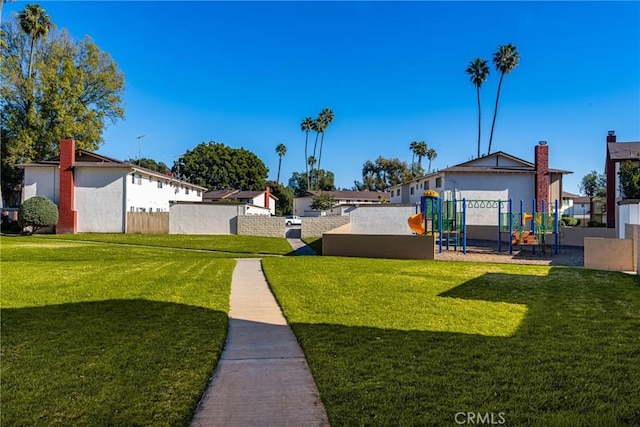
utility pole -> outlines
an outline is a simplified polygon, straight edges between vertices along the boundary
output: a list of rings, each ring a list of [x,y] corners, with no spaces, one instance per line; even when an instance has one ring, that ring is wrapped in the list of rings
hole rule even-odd
[[[147,135],[140,135],[136,137],[138,140],[138,165],[140,165],[141,153],[141,139],[145,137]],[[1,1],[3,0],[0,0]]]

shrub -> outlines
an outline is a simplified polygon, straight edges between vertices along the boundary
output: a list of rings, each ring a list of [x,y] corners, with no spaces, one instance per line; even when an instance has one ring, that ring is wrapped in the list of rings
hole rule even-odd
[[[43,196],[36,196],[26,200],[20,207],[18,213],[18,222],[20,227],[24,230],[28,229],[27,233],[31,234],[44,227],[52,227],[56,225],[58,221],[58,206],[49,199]]]
[[[591,220],[587,222],[588,227],[606,227],[606,223],[601,223],[597,221],[593,220]]]
[[[575,227],[579,225],[580,223],[580,219],[575,218],[566,216],[561,218],[561,225],[567,227]]]

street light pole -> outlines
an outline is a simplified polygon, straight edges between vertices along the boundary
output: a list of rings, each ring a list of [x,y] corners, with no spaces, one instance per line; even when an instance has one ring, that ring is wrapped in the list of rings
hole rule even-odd
[[[138,165],[140,165],[141,151],[141,139],[145,137],[147,135],[140,135],[136,137],[138,140]]]

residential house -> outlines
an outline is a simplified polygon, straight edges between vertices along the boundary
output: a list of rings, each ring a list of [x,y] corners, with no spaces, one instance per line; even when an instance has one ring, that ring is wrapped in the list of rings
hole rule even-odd
[[[246,210],[247,215],[255,214],[260,215],[275,215],[277,198],[271,192],[268,186],[265,191],[251,191],[229,190],[214,190],[203,193],[203,201],[208,202],[214,202],[234,200],[247,205]]]
[[[569,192],[563,191],[562,194],[562,201],[561,205],[560,210],[562,216],[574,217],[575,205],[575,200],[581,196]]]
[[[548,153],[549,147],[545,141],[541,141],[534,149],[534,163],[524,160],[501,151],[440,170],[390,188],[391,196],[391,203],[419,203],[424,191],[432,189],[440,193],[445,199],[504,200],[513,199],[513,211],[520,211],[519,202],[523,200],[523,209],[528,212],[533,211],[532,201],[536,200],[536,210],[541,211],[543,203],[546,211],[553,211],[555,199],[560,203],[562,198],[562,176],[572,172],[548,167]],[[497,223],[497,212],[479,216],[475,220],[473,212],[468,212],[469,223],[492,225]]]
[[[606,203],[606,220],[607,228],[615,228],[624,229],[624,224],[619,224],[620,213],[618,204],[623,198],[620,191],[619,172],[621,163],[625,161],[640,161],[640,141],[628,142],[617,142],[616,138],[615,131],[609,131],[606,140],[606,156],[605,169],[607,190]]]
[[[75,148],[75,140],[67,139],[60,142],[60,157],[51,160],[20,164],[24,171],[23,201],[35,196],[46,196],[59,206],[59,221],[56,229],[57,233],[98,232],[111,232],[120,233],[127,232],[127,213],[132,212],[168,212],[171,203],[175,201],[201,201],[206,188],[189,183],[142,167],[84,150]]]
[[[312,212],[311,206],[313,202],[313,197],[322,194],[329,194],[333,196],[336,201],[332,214],[341,215],[347,206],[388,203],[389,199],[388,193],[375,192],[371,191],[343,191],[307,191],[303,196],[294,198],[294,206],[293,215],[303,216],[308,215]]]

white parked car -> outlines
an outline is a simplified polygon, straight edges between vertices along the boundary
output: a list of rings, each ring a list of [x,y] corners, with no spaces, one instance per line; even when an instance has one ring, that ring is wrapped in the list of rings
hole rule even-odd
[[[286,216],[285,218],[285,222],[287,226],[292,225],[301,225],[302,220],[301,217],[297,216]]]

